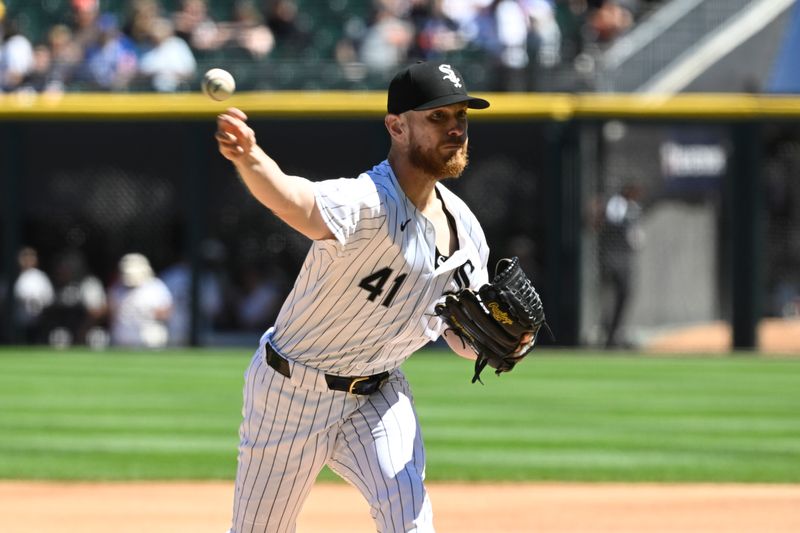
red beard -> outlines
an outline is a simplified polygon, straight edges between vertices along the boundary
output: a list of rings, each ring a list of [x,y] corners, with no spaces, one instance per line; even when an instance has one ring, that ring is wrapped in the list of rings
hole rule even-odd
[[[409,160],[414,166],[427,174],[438,178],[459,177],[467,166],[468,162],[467,144],[465,143],[446,160],[436,149],[424,148],[412,140],[409,153]]]

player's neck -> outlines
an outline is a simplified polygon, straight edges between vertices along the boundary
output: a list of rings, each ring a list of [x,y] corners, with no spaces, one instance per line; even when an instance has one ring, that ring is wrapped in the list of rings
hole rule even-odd
[[[401,188],[410,201],[422,212],[430,209],[432,205],[438,205],[438,201],[435,193],[435,186],[437,179],[427,175],[411,164],[407,159],[400,157],[393,157],[391,153],[389,157],[389,162]]]

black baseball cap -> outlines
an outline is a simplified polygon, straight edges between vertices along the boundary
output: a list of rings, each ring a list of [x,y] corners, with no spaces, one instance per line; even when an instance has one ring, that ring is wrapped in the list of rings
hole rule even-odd
[[[490,106],[489,101],[468,95],[466,89],[463,78],[459,72],[449,64],[437,62],[419,62],[398,72],[391,81],[388,91],[388,112],[392,114],[398,114],[411,110],[425,110],[461,102],[467,102],[469,108],[484,109]]]

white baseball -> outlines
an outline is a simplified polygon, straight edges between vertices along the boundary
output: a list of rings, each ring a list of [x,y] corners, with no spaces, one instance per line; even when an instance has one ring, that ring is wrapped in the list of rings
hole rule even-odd
[[[226,70],[219,68],[212,68],[204,74],[202,82],[202,89],[205,94],[214,100],[221,101],[231,97],[235,90],[235,81],[232,75]]]

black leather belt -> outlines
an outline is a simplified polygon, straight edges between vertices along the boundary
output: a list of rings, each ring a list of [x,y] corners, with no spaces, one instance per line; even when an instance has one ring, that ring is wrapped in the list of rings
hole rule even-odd
[[[381,385],[389,376],[388,371],[369,376],[357,377],[347,377],[325,374],[325,379],[330,389],[360,395],[369,395],[377,391]],[[279,373],[288,378],[292,377],[289,362],[274,350],[269,343],[265,343],[266,360],[269,365]]]

